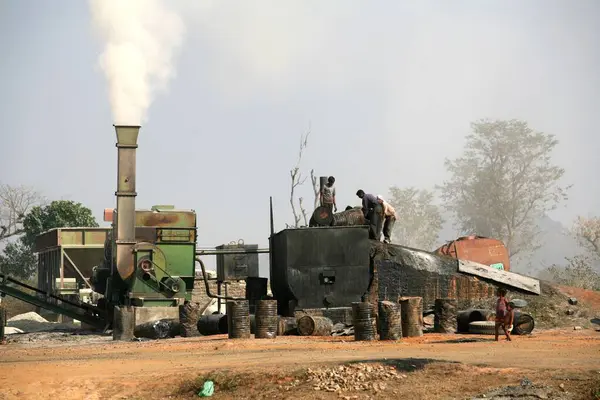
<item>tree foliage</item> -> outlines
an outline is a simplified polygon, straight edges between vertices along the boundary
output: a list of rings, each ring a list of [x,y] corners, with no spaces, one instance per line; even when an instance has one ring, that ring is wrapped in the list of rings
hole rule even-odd
[[[600,259],[600,217],[591,217],[587,218],[580,216],[576,218],[572,231],[573,234],[578,241],[580,245],[586,249],[590,255],[597,259]]]
[[[567,262],[566,266],[553,265],[547,269],[551,280],[559,284],[593,290],[600,290],[600,274],[593,266],[594,261],[589,256],[584,254],[585,255],[578,255],[571,258],[567,257],[565,258]]]
[[[62,200],[52,202],[46,206],[34,206],[22,219],[22,234],[16,242],[8,243],[0,257],[0,272],[6,273],[17,278],[29,278],[34,274],[37,268],[37,259],[34,253],[35,240],[38,235],[50,229],[64,227],[95,227],[99,226],[92,214],[91,210],[79,203],[71,201]]]
[[[465,234],[475,234],[497,238],[504,242],[512,256],[522,252],[530,252],[539,249],[537,220],[545,213],[555,208],[561,201],[566,200],[569,187],[560,186],[559,182],[565,171],[551,162],[552,151],[558,143],[554,135],[533,131],[526,122],[517,120],[501,121],[481,120],[472,124],[472,133],[468,135],[463,156],[452,160],[446,160],[445,165],[451,176],[440,188],[443,199],[448,209],[454,216],[458,228]]]
[[[420,190],[413,187],[403,188],[394,186],[390,188],[390,197],[388,201],[395,209],[398,216],[398,220],[394,227],[393,237],[393,241],[402,245],[421,249],[432,250],[444,222],[440,212],[439,207],[433,204],[434,196],[433,192],[426,190]]]
[[[5,184],[0,184],[0,242],[4,241],[12,237],[17,236],[23,233],[23,221],[26,215],[33,207],[44,203],[44,199],[38,192],[31,188],[26,186],[13,186]]]

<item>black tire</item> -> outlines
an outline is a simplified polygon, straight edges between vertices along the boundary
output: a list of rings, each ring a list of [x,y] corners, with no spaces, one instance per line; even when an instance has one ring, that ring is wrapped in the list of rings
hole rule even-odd
[[[513,331],[513,334],[520,335],[526,335],[531,334],[535,326],[535,322],[533,318],[530,314],[521,312],[517,313],[515,311]]]
[[[490,335],[495,335],[495,321],[474,321],[469,323],[469,333],[473,334]]]

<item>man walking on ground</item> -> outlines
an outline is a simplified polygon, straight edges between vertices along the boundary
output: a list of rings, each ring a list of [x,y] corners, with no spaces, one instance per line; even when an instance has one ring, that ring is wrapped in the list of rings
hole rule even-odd
[[[329,209],[331,213],[337,212],[337,208],[335,196],[336,196],[336,192],[334,184],[336,179],[332,176],[328,176],[328,182],[323,186],[321,194],[321,204]]]
[[[382,205],[378,202],[377,197],[372,194],[367,194],[361,189],[359,189],[356,194],[362,201],[362,210],[365,217],[369,222],[370,227],[369,232],[370,239],[376,240],[380,240],[382,228],[382,222],[383,210]]]
[[[387,202],[383,199],[381,195],[378,195],[377,198],[378,202],[382,205],[383,209],[383,217],[384,221],[383,225],[384,243],[391,243],[391,236],[393,228],[397,218],[396,212],[394,208]]]

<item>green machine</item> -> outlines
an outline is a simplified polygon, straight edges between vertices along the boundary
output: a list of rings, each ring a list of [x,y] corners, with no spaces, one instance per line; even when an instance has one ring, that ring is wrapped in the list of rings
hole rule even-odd
[[[112,228],[105,242],[103,263],[93,269],[91,280],[93,290],[104,297],[98,301],[98,307],[107,311],[110,317],[113,307],[124,305],[144,309],[144,315],[156,314],[162,317],[171,317],[178,318],[178,306],[191,299],[195,276],[196,224],[196,213],[192,210],[179,210],[172,206],[155,206],[148,210],[135,210],[136,152],[139,126],[115,126],[117,137],[118,158],[117,205],[116,209],[105,209],[104,220],[112,222]],[[136,322],[143,318],[136,317]]]

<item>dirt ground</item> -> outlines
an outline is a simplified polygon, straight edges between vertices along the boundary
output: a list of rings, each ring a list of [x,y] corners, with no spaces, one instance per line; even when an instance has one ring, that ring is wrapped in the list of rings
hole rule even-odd
[[[139,399],[194,398],[206,379],[212,379],[216,385],[214,399],[240,398],[349,399],[383,398],[424,399],[469,398],[500,386],[519,385],[522,380],[552,387],[557,394],[546,398],[592,399],[596,386],[600,397],[600,333],[592,329],[575,330],[571,329],[540,331],[528,336],[515,336],[513,342],[494,342],[491,336],[428,334],[420,338],[408,338],[398,342],[355,342],[352,337],[333,337],[313,338],[289,336],[272,339],[228,340],[225,335],[140,342],[111,342],[110,337],[94,338],[92,343],[83,337],[61,340],[44,340],[0,346],[0,399]],[[371,362],[399,372],[393,379],[384,378],[380,386],[371,386],[366,390],[328,392],[327,384],[316,390],[317,384],[307,374],[307,368],[321,368],[325,365],[350,363]],[[331,372],[321,372],[321,380],[330,378]]]

